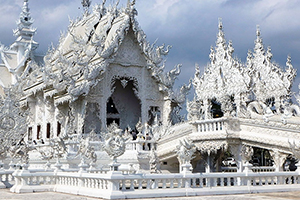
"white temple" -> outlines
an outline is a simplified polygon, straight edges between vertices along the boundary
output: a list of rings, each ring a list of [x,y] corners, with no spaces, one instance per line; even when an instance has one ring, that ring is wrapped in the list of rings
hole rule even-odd
[[[58,46],[48,51],[43,58],[35,53],[38,43],[33,40],[36,30],[31,27],[33,22],[29,11],[28,0],[24,0],[23,8],[14,33],[17,39],[10,47],[1,46],[1,70],[0,81],[1,85],[0,148],[1,170],[0,188],[11,184],[11,191],[17,193],[43,191],[53,191],[99,197],[108,199],[197,195],[300,190],[300,168],[297,163],[300,158],[300,107],[292,102],[292,94],[291,89],[296,73],[288,56],[285,69],[272,62],[271,48],[264,48],[259,27],[257,28],[254,52],[249,51],[246,64],[233,57],[234,48],[231,41],[227,44],[220,19],[216,47],[211,47],[210,62],[202,73],[198,65],[191,83],[181,86],[179,94],[173,91],[174,81],[180,73],[180,65],[175,66],[173,70],[166,72],[164,58],[168,54],[170,47],[152,45],[146,40],[146,36],[136,19],[135,1],[128,1],[126,8],[119,8],[118,4],[107,6],[105,0],[91,8],[91,1],[83,0],[84,14],[75,21],[71,21],[66,34],[61,36]],[[186,96],[193,85],[195,92],[193,100],[187,100]],[[185,101],[188,115],[186,120],[179,113],[180,109],[185,109]],[[300,104],[300,96],[295,97]]]

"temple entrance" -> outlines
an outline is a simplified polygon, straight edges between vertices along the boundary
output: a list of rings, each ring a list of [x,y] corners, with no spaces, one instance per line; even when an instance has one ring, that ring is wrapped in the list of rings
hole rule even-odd
[[[138,90],[137,89],[135,80],[131,80],[127,78],[121,78],[116,80],[113,86],[115,89],[113,93],[107,102],[107,117],[106,121],[107,125],[108,125],[114,122],[118,124],[121,129],[125,129],[129,126],[133,130],[135,126],[141,117],[141,103],[136,94]]]

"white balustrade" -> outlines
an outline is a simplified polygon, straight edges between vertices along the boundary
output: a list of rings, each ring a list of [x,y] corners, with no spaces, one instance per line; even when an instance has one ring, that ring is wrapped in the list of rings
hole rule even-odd
[[[221,131],[225,129],[225,125],[226,119],[222,118],[217,118],[219,119],[214,119],[199,121],[194,122],[193,125],[194,123],[197,127],[198,132],[210,132]]]
[[[22,188],[29,187],[32,191],[42,191],[38,188],[47,186],[50,191],[64,192],[68,193],[95,196],[102,198],[117,198],[114,194],[124,195],[118,198],[132,198],[136,194],[142,195],[139,197],[154,197],[157,190],[163,196],[187,196],[189,189],[195,192],[208,191],[208,190],[226,194],[233,190],[227,190],[223,188],[235,188],[234,191],[240,190],[245,192],[266,191],[270,192],[283,191],[291,187],[296,187],[300,190],[300,177],[299,172],[276,172],[244,173],[240,172],[236,173],[207,173],[203,174],[199,173],[161,174],[124,174],[117,172],[110,172],[106,174],[98,173],[48,172],[22,173],[15,173],[16,184],[10,191],[17,192],[22,192]],[[103,194],[110,194],[113,196],[106,196]]]

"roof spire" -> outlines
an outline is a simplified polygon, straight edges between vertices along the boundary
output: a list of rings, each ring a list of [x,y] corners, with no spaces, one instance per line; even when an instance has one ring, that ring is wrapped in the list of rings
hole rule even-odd
[[[219,32],[217,36],[217,40],[216,43],[218,47],[223,47],[221,48],[225,49],[225,45],[226,43],[224,34],[223,29],[222,18],[219,18],[218,29],[219,27]]]
[[[86,13],[87,13],[91,5],[91,0],[82,0],[82,2],[81,3],[85,12]]]
[[[261,33],[259,25],[257,25],[256,28],[256,35],[257,37],[255,41],[255,47],[254,49],[256,53],[260,53],[260,54],[264,52],[263,42],[261,36],[260,38]]]
[[[34,20],[31,18],[28,0],[24,0],[24,1],[21,13],[20,14],[19,20],[17,22],[17,29],[13,30],[15,37],[16,35],[17,39],[11,46],[11,48],[17,48],[18,50],[18,46],[26,46],[30,44],[32,49],[36,49],[38,45],[38,43],[33,40],[33,36],[35,35],[36,31],[36,29],[31,26],[33,24]]]
[[[223,28],[222,19],[223,18],[218,18],[219,23],[218,24],[219,29],[221,32]]]
[[[17,23],[18,27],[25,27],[29,28],[33,23],[34,20],[31,18],[30,14],[30,10],[28,6],[28,0],[24,0],[24,1],[21,14],[20,15],[19,21]]]

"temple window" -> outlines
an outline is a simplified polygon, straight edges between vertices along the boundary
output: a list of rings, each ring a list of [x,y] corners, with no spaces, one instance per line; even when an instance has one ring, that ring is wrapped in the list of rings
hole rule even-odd
[[[40,137],[41,125],[37,125],[37,139],[40,139]]]
[[[31,141],[32,139],[32,127],[28,127],[28,141]]]
[[[60,122],[57,122],[57,137],[60,135],[61,131],[61,126]]]
[[[45,133],[47,133],[46,137],[49,138],[50,138],[51,134],[51,130],[50,132],[51,128],[51,124],[49,123],[47,123],[47,132]]]

